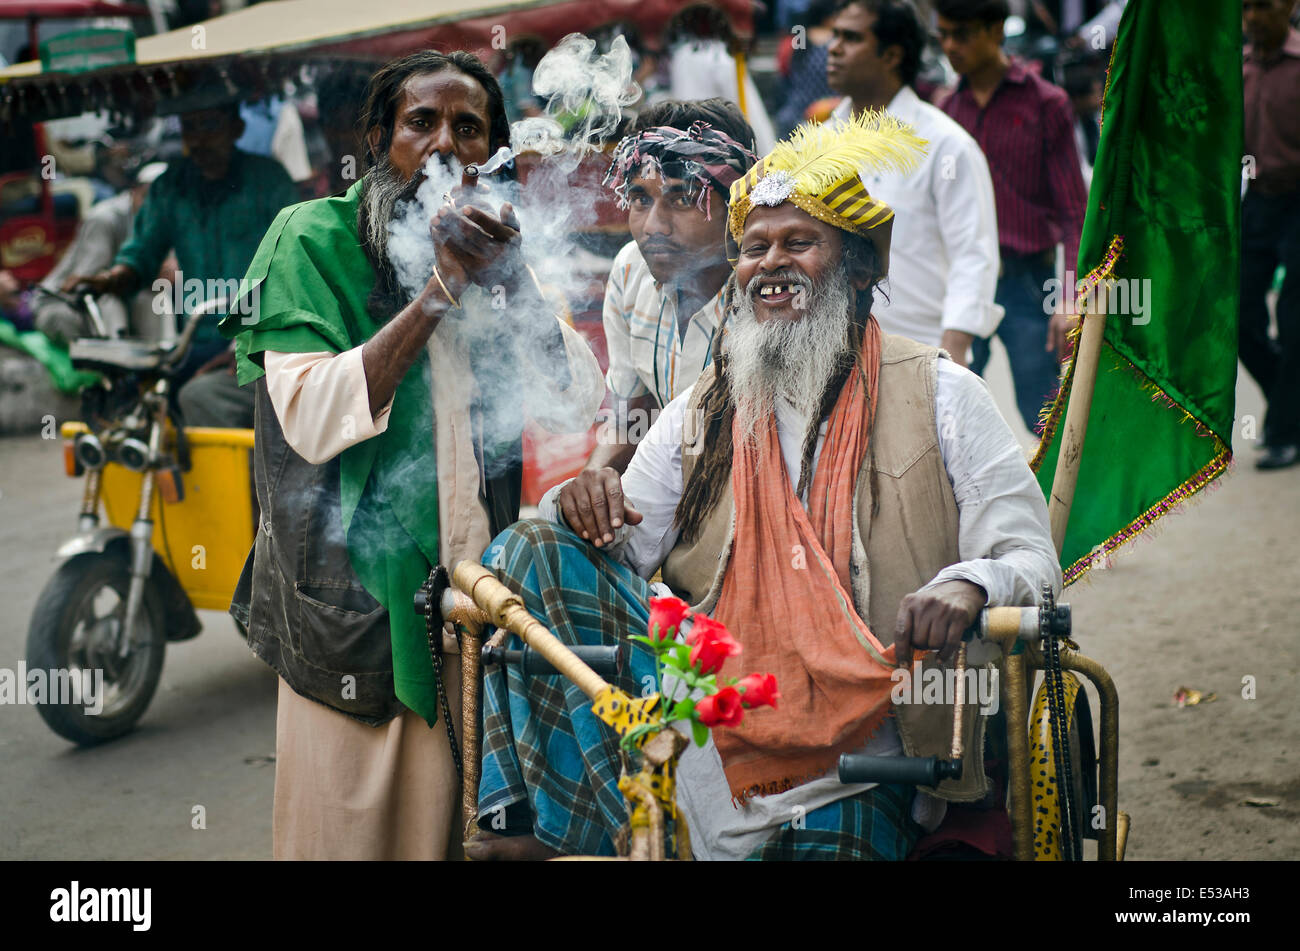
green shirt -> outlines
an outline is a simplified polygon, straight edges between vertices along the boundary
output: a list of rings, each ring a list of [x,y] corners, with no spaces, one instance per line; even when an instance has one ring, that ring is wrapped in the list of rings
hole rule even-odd
[[[430,366],[424,350],[396,389],[386,431],[345,449],[339,458],[342,521],[350,562],[362,584],[388,610],[397,698],[432,724],[437,717],[437,689],[422,618],[413,614],[412,597],[439,559],[439,519]],[[282,210],[268,229],[243,281],[240,305],[220,322],[221,333],[236,340],[238,382],[242,385],[263,376],[262,355],[267,350],[286,353],[341,352],[362,345],[380,326],[367,312],[366,303],[376,276],[359,242],[356,221],[364,179],[354,184],[344,196],[304,202]],[[318,544],[335,544],[330,538],[320,538]]]
[[[267,229],[279,211],[297,200],[297,190],[287,173],[276,160],[234,150],[228,175],[220,181],[206,180],[189,160],[174,162],[151,186],[147,197],[137,213],[132,236],[120,250],[114,263],[128,265],[136,272],[142,287],[151,286],[168,252],[175,250],[179,269],[177,287],[167,292],[182,315],[210,298],[224,296],[234,299],[240,277],[245,273]],[[209,342],[221,339],[216,320],[205,320],[198,329],[195,342]]]

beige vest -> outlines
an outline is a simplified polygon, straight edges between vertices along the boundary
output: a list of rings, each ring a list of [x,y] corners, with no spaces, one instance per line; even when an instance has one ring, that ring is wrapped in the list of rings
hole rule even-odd
[[[884,647],[892,643],[899,606],[904,596],[919,589],[945,567],[958,561],[958,509],[937,439],[935,397],[939,350],[900,337],[884,334],[877,411],[868,450],[855,490],[851,575],[855,607]],[[693,543],[679,540],[663,565],[663,580],[697,611],[712,612],[719,594],[734,532],[733,498],[730,482]],[[896,720],[907,755],[948,757],[951,746],[953,706],[945,704],[898,704]],[[983,719],[974,703],[967,705],[963,718],[965,756],[961,781],[945,781],[931,794],[954,801],[975,801],[984,795],[986,780],[983,767]],[[695,427],[683,427],[683,484],[689,479],[698,456]],[[686,419],[698,419],[699,402],[715,377],[712,365],[702,373],[693,391]],[[930,654],[924,666],[939,666]]]

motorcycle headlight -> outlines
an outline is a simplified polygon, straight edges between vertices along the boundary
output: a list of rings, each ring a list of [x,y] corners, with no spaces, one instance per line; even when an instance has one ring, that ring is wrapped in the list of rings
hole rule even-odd
[[[139,472],[144,471],[148,466],[150,458],[149,447],[139,439],[133,438],[126,438],[121,441],[116,448],[116,461],[129,470]]]
[[[87,433],[79,436],[76,441],[74,450],[77,458],[83,468],[90,470],[96,470],[102,468],[106,461],[106,454],[103,446],[97,436]]]

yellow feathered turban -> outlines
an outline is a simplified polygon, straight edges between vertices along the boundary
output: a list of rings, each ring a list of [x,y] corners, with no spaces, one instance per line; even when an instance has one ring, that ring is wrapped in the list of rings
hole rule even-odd
[[[730,187],[729,232],[739,246],[746,218],[755,205],[774,207],[788,200],[813,217],[871,240],[880,255],[882,276],[887,270],[893,211],[886,203],[870,196],[859,175],[864,171],[914,171],[928,143],[916,135],[910,127],[885,112],[864,112],[848,120],[821,125],[808,123],[797,128],[769,154]]]

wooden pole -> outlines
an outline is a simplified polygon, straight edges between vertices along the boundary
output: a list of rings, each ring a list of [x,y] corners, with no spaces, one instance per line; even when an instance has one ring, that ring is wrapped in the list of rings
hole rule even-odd
[[[1062,550],[1070,515],[1089,418],[1104,331],[1106,312],[1106,294],[1092,294],[1098,304],[1096,312],[1084,313],[1078,343],[1060,449],[1048,506],[1051,530],[1058,558]]]
[[[746,75],[746,52],[742,49],[737,49],[734,56],[738,89],[737,98],[737,104],[746,120],[750,118],[749,113],[745,83]]]
[[[482,644],[482,625],[472,622],[462,626],[462,727],[463,793],[462,812],[464,823],[463,833],[467,839],[477,821],[477,805],[481,773],[480,705],[482,690],[481,650]]]

